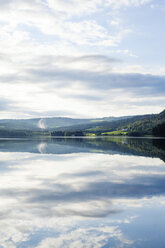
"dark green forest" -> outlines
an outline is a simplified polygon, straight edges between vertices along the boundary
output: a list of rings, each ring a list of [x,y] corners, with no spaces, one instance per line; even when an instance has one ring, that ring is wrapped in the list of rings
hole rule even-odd
[[[152,133],[154,136],[165,137],[165,122],[164,122],[160,124],[159,124],[153,128]]]

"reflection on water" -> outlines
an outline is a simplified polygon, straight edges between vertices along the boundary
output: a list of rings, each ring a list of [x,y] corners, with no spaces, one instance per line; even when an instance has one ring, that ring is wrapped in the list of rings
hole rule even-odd
[[[79,247],[88,248],[112,247],[145,248],[165,247],[164,229],[165,217],[165,163],[164,140],[116,138],[80,139],[72,139],[24,140],[0,140],[0,147],[0,248],[29,248],[33,247],[40,248],[75,248]]]
[[[42,139],[0,139],[0,151],[7,152],[24,152],[50,154],[62,154],[86,152],[89,153],[98,153],[119,154],[128,154],[142,156],[153,157],[157,157],[161,158],[165,160],[165,139],[128,138],[124,137],[123,138],[117,137],[111,138],[104,137],[106,138],[64,138]]]

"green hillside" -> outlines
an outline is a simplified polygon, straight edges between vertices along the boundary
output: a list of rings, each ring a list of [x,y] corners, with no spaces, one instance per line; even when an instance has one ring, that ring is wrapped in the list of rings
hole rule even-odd
[[[165,122],[165,110],[158,114],[136,116],[135,116],[111,122],[105,121],[93,123],[84,124],[65,127],[55,129],[51,134],[54,136],[83,136],[81,135],[90,136],[103,136],[107,135],[112,136],[124,135],[133,136],[139,136],[154,135],[153,130],[156,126],[160,124]]]
[[[110,117],[91,119],[76,119],[61,117],[47,118],[43,118],[16,120],[0,120],[0,137],[24,137],[45,135],[48,136],[111,136],[118,136],[122,135],[127,136],[144,136],[148,135],[163,136],[164,138],[165,118],[165,110],[158,114],[142,115],[134,116],[114,117]]]

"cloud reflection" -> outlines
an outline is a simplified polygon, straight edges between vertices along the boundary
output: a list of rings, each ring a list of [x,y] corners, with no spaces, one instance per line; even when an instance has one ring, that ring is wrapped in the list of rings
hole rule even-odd
[[[142,209],[148,206],[152,207],[155,203],[155,199],[163,205],[165,189],[165,169],[161,160],[157,158],[143,157],[115,154],[83,153],[49,154],[10,152],[1,152],[1,163],[9,169],[1,173],[0,196],[0,247],[15,247],[28,248],[35,247],[39,248],[46,247],[85,247],[114,247],[130,247],[136,241],[124,234],[123,225],[130,225],[137,220],[132,217],[136,215],[137,209]]]

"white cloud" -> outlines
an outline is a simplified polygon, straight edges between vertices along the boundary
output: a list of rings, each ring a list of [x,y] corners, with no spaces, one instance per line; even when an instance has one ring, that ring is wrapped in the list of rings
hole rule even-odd
[[[68,0],[70,1],[62,0],[47,0],[48,6],[56,12],[56,11],[67,14],[67,18],[73,15],[79,16],[77,15],[83,14],[87,15],[91,13],[96,12],[102,4],[104,2],[101,0],[92,0],[94,1],[88,0],[83,0],[85,1],[77,0]]]
[[[130,114],[134,114],[135,111],[146,111],[135,104],[128,110],[129,103],[136,97],[126,83],[125,90],[117,82],[116,87],[118,94],[122,94],[127,90],[127,102],[122,105],[123,109],[119,108],[118,102],[111,81],[111,73],[121,74],[122,73],[165,74],[163,69],[144,66],[136,63],[126,63],[122,59],[137,58],[130,49],[120,48],[121,42],[127,37],[132,34],[130,27],[123,24],[120,14],[116,15],[117,11],[111,7],[136,6],[147,3],[147,1],[104,1],[100,0],[90,1],[51,1],[47,2],[38,0],[34,1],[30,1],[11,0],[9,1],[1,1],[0,16],[0,74],[1,98],[13,102],[12,104],[5,104],[10,108],[1,111],[1,118],[17,117],[43,116],[55,113],[69,113],[70,116],[88,117],[92,115],[101,116]],[[149,113],[153,109],[158,113],[163,107],[163,103],[157,99],[157,105],[148,107]],[[157,93],[159,89],[159,82],[157,88]],[[100,19],[104,14],[104,19]]]
[[[51,142],[36,141],[18,140],[11,147],[11,141],[1,142],[3,151],[7,148],[11,149],[32,151],[45,152],[46,154],[18,152],[12,153],[8,152],[0,152],[1,162],[0,209],[0,245],[5,248],[12,247],[23,246],[30,247],[29,242],[33,242],[33,238],[37,237],[38,243],[34,244],[36,248],[56,246],[57,247],[74,247],[77,245],[80,247],[101,247],[109,242],[117,242],[116,245],[132,245],[133,241],[124,234],[121,230],[120,225],[124,223],[131,226],[132,221],[136,221],[135,216],[136,209],[141,207],[150,206],[150,208],[156,204],[163,203],[164,197],[162,197],[163,189],[159,183],[158,177],[164,178],[165,172],[160,159],[134,156],[101,154],[97,153],[75,153],[59,155],[51,154],[46,153],[48,148],[54,151],[63,151],[69,148],[73,151],[73,140],[70,145],[66,141],[62,147],[61,141]],[[130,188],[137,192],[134,197],[130,195]],[[153,198],[149,197],[152,191],[152,186],[155,189]],[[122,210],[130,208],[130,212]],[[50,237],[49,232],[54,236]],[[41,235],[45,232],[44,237]]]
[[[128,7],[132,6],[136,6],[136,7],[150,2],[153,0],[117,0],[119,1],[113,0],[106,0],[106,4],[112,6],[116,8],[119,8],[124,6]]]
[[[83,0],[85,1],[77,0],[48,0],[48,6],[56,12],[58,11],[59,12],[67,14],[66,18],[67,17],[69,17],[73,15],[77,16],[78,15],[83,14],[87,15],[92,13],[95,12],[100,11],[107,6],[118,8],[125,6],[127,7],[132,6],[138,6],[151,2],[151,0],[117,0],[119,1],[113,0],[92,0],[94,1],[88,0]]]
[[[107,226],[107,227],[100,228],[102,227],[94,228],[87,228],[89,229],[80,228],[76,230],[74,230],[70,233],[67,233],[59,237],[55,238],[48,238],[42,241],[36,248],[54,248],[54,244],[58,248],[64,247],[65,248],[69,247],[74,248],[78,247],[83,248],[85,243],[85,247],[89,248],[92,247],[100,248],[107,243],[108,240],[114,238],[118,239],[121,241],[121,245],[130,244],[130,245],[134,243],[133,241],[128,239],[124,237],[122,233],[118,228],[117,226]]]

